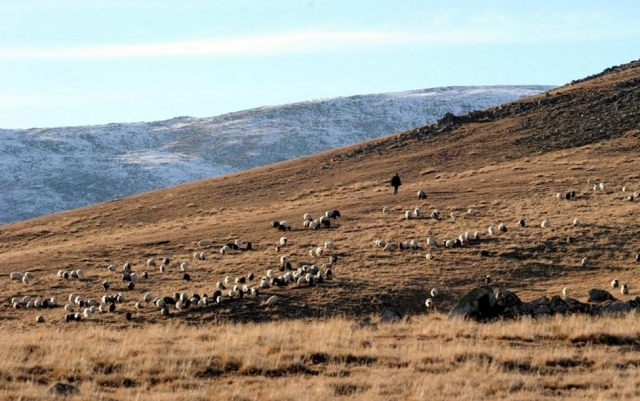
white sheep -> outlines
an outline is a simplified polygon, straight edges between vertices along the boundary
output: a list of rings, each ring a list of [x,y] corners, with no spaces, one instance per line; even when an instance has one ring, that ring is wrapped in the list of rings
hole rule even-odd
[[[225,245],[220,249],[220,253],[223,255],[231,251],[231,247],[229,245]]]
[[[161,266],[160,264],[159,270],[161,273],[165,273],[167,268],[167,266],[163,264]]]
[[[413,212],[413,216],[415,217],[419,217],[421,215],[421,211],[420,208],[416,207]]]
[[[599,191],[603,191],[605,190],[605,186],[603,182],[600,182],[598,185]]]
[[[324,252],[324,248],[319,246],[315,248],[315,254],[318,258],[319,257],[323,256]]]
[[[150,267],[154,267],[156,266],[156,262],[155,259],[151,258],[147,260],[147,265]]]
[[[376,239],[374,242],[375,246],[382,247],[386,247],[384,246],[388,243],[383,239]]]
[[[580,224],[580,220],[577,218],[576,217],[573,221],[573,226],[579,226]]]
[[[278,296],[274,295],[270,297],[269,297],[266,302],[265,305],[270,306],[277,304],[280,299]]]
[[[412,211],[408,210],[405,213],[405,219],[411,219],[412,215]]]
[[[260,284],[260,288],[269,288],[270,286],[269,281],[267,277],[263,277]]]
[[[477,215],[477,210],[472,208],[469,208],[468,211],[468,215],[473,216]]]
[[[416,239],[412,239],[409,241],[409,245],[413,250],[417,250],[419,247],[418,243]]]
[[[541,226],[543,228],[550,228],[551,225],[549,220],[547,219],[546,219],[542,221]]]
[[[114,272],[118,269],[117,268],[116,266],[112,264],[113,265],[109,265],[107,268],[109,271]]]
[[[433,307],[433,300],[431,298],[427,298],[425,302],[425,306],[430,309],[431,308]]]
[[[417,192],[417,199],[422,200],[426,199],[427,197],[426,193],[423,191],[421,190]]]
[[[433,288],[430,292],[432,298],[436,298],[439,294],[439,290],[437,288]]]
[[[150,302],[153,298],[153,296],[151,292],[147,292],[144,296],[143,300],[145,301],[143,302]]]
[[[180,267],[181,271],[186,272],[188,269],[188,264],[186,262],[182,262],[180,265]]]
[[[445,240],[445,242],[444,243],[446,248],[453,248],[455,245],[455,241],[451,240]]]
[[[487,231],[488,231],[488,234],[492,236],[495,235],[495,230],[494,226],[490,226]]]
[[[425,257],[427,260],[431,260],[433,259],[433,255],[431,253],[427,253],[425,256]]]
[[[614,288],[618,288],[619,284],[619,281],[616,279],[615,279],[611,281],[611,287]]]
[[[586,266],[587,265],[589,261],[588,257],[584,257],[581,261],[581,265],[584,266]]]
[[[286,230],[290,230],[291,229],[290,224],[288,221],[281,221],[279,224],[281,225],[279,226]]]
[[[428,245],[432,247],[437,247],[437,242],[436,238],[432,237],[433,236],[428,236],[426,240]]]
[[[23,279],[23,274],[19,272],[13,272],[9,274],[11,275],[10,276],[11,280],[15,280],[20,281]]]
[[[324,246],[325,249],[333,250],[337,249],[336,248],[335,244],[331,241],[325,241]]]
[[[450,216],[452,220],[455,220],[459,215],[459,213],[454,211],[455,212],[451,212]]]
[[[620,288],[620,290],[621,294],[625,295],[629,293],[629,289],[627,285],[628,284],[623,284]]]
[[[382,213],[385,214],[389,213],[389,207],[385,206],[384,208],[383,206]]]
[[[570,291],[568,287],[564,287],[562,291],[563,296],[566,297],[569,295]]]
[[[203,239],[203,240],[198,241],[198,246],[202,248],[205,247],[209,247],[213,245],[213,243],[212,241]]]
[[[313,221],[313,217],[312,217],[311,213],[306,213],[303,215],[303,219],[306,221]]]
[[[475,240],[480,240],[481,238],[481,233],[480,231],[476,231],[473,236]]]
[[[395,246],[391,243],[386,243],[383,248],[383,251],[391,251],[395,250]]]
[[[279,241],[279,242],[281,246],[285,246],[287,244],[288,238],[286,237],[281,237]]]

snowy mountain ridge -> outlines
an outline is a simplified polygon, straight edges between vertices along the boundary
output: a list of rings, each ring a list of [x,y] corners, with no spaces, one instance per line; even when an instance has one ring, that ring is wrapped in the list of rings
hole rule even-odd
[[[552,86],[477,86],[473,87],[449,87],[318,100],[275,106],[269,106],[205,118],[179,117],[163,121],[17,130],[0,130],[0,225],[157,189],[299,157],[371,139],[431,123],[449,112],[459,115],[474,110],[490,107],[549,90]]]

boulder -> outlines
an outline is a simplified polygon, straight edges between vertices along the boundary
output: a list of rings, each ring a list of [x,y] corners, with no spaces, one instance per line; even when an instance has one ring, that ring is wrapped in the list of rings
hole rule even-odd
[[[606,314],[620,314],[627,313],[631,310],[631,306],[628,302],[616,301],[603,307],[601,313]]]
[[[510,308],[518,306],[522,304],[522,302],[518,296],[514,293],[504,289],[500,288],[497,292],[495,296],[497,305],[498,305],[504,308]]]
[[[591,307],[589,304],[583,303],[575,299],[566,297],[568,298],[564,298],[564,300],[565,304],[569,307],[569,311],[572,313],[589,313],[591,309]]]
[[[553,315],[554,314],[565,314],[569,312],[572,312],[570,306],[558,295],[554,295],[548,303],[548,305]]]
[[[53,386],[49,389],[49,393],[53,395],[65,396],[75,394],[77,394],[81,391],[75,386],[70,384],[66,384],[58,382]]]
[[[402,320],[402,315],[397,311],[393,309],[388,308],[383,311],[383,312],[380,319],[380,323],[388,323],[397,322]]]
[[[492,288],[485,286],[474,288],[467,293],[454,305],[449,314],[449,318],[458,317],[469,318],[477,320],[483,320],[491,318],[498,314],[498,308]]]
[[[594,288],[589,290],[589,302],[596,302],[598,303],[608,301],[615,301],[615,299],[608,291]]]

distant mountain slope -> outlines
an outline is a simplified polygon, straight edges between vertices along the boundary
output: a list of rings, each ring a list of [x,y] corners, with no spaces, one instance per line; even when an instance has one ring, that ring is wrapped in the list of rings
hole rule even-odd
[[[447,113],[460,114],[497,105],[549,90],[551,86],[483,86],[479,87],[450,87],[320,100],[254,109],[208,118],[180,117],[160,122],[111,124],[96,126],[45,128],[22,130],[0,130],[0,213],[0,225],[12,222],[187,182],[273,163],[367,140],[431,123]]]

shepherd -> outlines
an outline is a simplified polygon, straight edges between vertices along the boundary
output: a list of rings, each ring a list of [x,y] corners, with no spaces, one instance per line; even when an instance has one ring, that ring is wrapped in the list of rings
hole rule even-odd
[[[401,181],[399,176],[397,172],[392,178],[391,181],[391,186],[393,186],[394,190],[394,196],[397,195],[398,189],[398,188],[401,184],[402,186]]]

